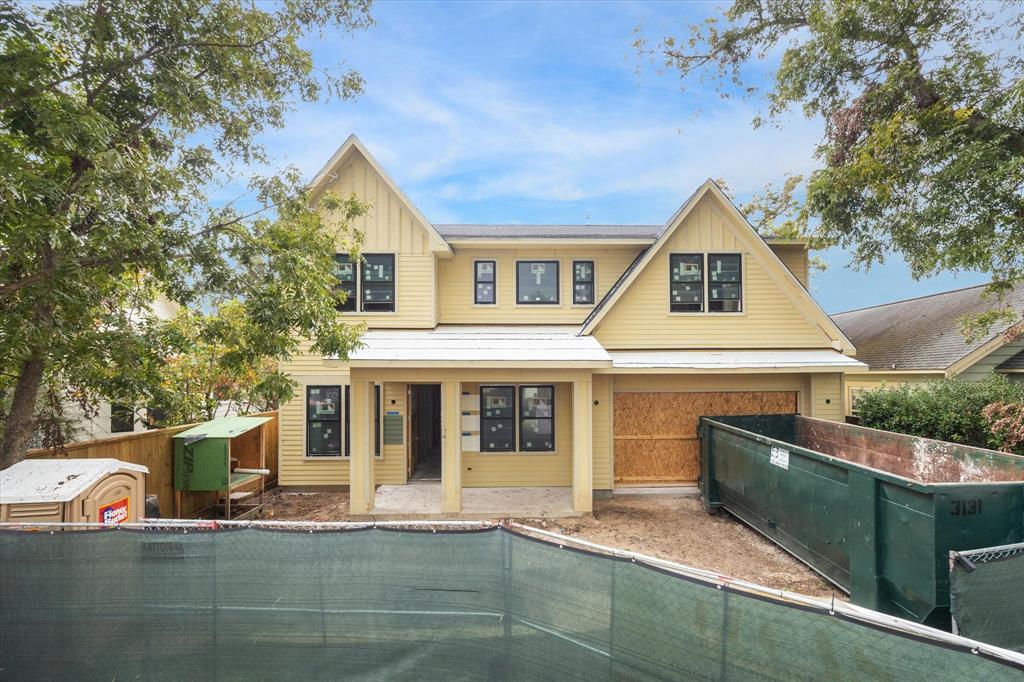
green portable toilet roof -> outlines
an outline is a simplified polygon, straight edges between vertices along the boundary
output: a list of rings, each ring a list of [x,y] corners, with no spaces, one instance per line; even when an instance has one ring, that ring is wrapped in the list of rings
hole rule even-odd
[[[267,422],[271,421],[272,417],[233,416],[218,418],[201,424],[174,435],[174,439],[187,438],[194,441],[205,439],[222,438],[230,439],[241,435]]]

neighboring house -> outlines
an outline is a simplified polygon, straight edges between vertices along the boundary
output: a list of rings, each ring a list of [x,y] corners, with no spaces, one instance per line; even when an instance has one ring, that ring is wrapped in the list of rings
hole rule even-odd
[[[996,303],[992,298],[983,296],[986,284],[837,314],[831,317],[857,348],[857,358],[868,365],[868,372],[853,372],[846,375],[845,411],[848,415],[854,413],[857,394],[884,385],[919,383],[932,379],[959,377],[976,380],[988,376],[992,371],[1003,372],[1014,378],[1024,379],[1024,337],[1014,339],[1004,324],[983,338],[968,343],[960,330],[958,320],[988,311]],[[1024,287],[1018,287],[1004,301],[1024,316]]]
[[[359,196],[374,207],[356,226],[365,232],[362,264],[336,254],[340,285],[350,294],[342,315],[369,328],[348,361],[300,353],[280,367],[300,384],[295,398],[280,408],[280,483],[287,487],[350,486],[352,513],[372,511],[375,484],[403,484],[410,480],[441,478],[440,512],[460,511],[463,487],[571,486],[574,509],[590,511],[594,492],[620,486],[694,482],[699,472],[698,417],[702,415],[783,412],[841,420],[844,372],[866,368],[854,358],[854,346],[808,294],[806,245],[799,241],[762,239],[712,180],[703,183],[664,225],[435,225],[423,216],[354,135],[338,150],[312,183],[314,202],[325,189]]]

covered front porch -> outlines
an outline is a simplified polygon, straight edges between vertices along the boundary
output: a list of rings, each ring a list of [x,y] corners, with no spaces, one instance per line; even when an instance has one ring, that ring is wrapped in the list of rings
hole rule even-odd
[[[365,518],[475,518],[564,516],[591,512],[593,492],[592,431],[593,400],[592,373],[595,368],[610,366],[610,358],[593,338],[575,336],[575,329],[443,328],[429,331],[369,332],[364,338],[364,346],[350,358],[351,413],[350,508],[352,515]],[[441,405],[436,415],[440,454],[440,481],[424,481],[416,474],[416,449],[425,450],[413,395],[434,394]],[[393,465],[404,452],[409,466],[397,480],[405,483],[397,486],[393,475],[377,490],[375,467]],[[393,400],[374,410],[375,385],[390,387],[382,393],[387,396],[404,392],[411,397],[404,406]],[[509,439],[494,439],[494,429],[504,429]],[[384,432],[384,446],[374,440],[373,434]]]

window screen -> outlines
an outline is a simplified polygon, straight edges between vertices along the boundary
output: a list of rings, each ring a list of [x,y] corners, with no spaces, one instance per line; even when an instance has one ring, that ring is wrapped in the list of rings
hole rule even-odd
[[[335,276],[337,280],[336,288],[340,291],[344,292],[346,296],[345,302],[338,304],[337,309],[342,312],[349,312],[356,311],[358,299],[356,288],[356,280],[355,265],[348,254],[335,254]]]
[[[306,390],[307,408],[307,445],[306,452],[307,456],[341,456],[342,437],[341,420],[342,409],[341,402],[341,386],[308,386]]]
[[[708,308],[710,312],[741,312],[741,256],[737,254],[708,254]]]
[[[517,266],[517,302],[521,304],[559,304],[559,284],[558,261],[518,261]]]
[[[574,304],[582,304],[586,305],[593,304],[595,299],[594,272],[594,261],[573,261],[573,300]]]
[[[520,450],[525,451],[554,451],[554,387],[550,385],[544,386],[520,386]]]
[[[391,254],[366,254],[361,265],[362,274],[361,281],[362,294],[361,299],[363,312],[395,312],[395,256]]]
[[[481,452],[509,452],[515,450],[515,386],[481,386],[481,411],[480,418]]]
[[[704,295],[703,268],[703,256],[699,254],[670,254],[670,312],[702,312]]]
[[[111,416],[110,433],[117,433],[130,432],[134,431],[134,411],[132,407],[123,405],[111,404]]]
[[[474,300],[476,304],[496,304],[496,262],[492,260],[475,261],[475,298]]]

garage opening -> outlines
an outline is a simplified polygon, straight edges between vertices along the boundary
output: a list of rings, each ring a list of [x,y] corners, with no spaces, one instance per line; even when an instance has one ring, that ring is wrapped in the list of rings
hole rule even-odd
[[[618,486],[696,483],[700,470],[700,453],[697,429],[699,417],[756,414],[784,414],[797,412],[797,391],[734,391],[730,392],[637,392],[615,393],[614,400],[614,479]]]

